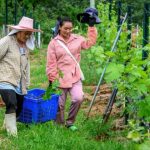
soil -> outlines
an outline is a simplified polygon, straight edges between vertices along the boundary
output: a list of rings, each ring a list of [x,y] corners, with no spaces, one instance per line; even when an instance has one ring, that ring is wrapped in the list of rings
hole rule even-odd
[[[112,93],[111,86],[112,85],[104,84],[100,86],[99,92],[98,92],[93,105],[90,113],[90,116],[94,116],[100,114],[101,116],[104,112],[107,105],[109,99]],[[92,100],[94,93],[96,89],[96,86],[85,86],[84,89],[84,91],[89,91],[84,93],[84,103],[88,103],[90,104]],[[117,107],[114,103],[111,114],[114,115],[118,114],[120,112],[120,108],[117,108]],[[89,106],[85,105],[84,106],[83,104],[82,109],[84,109],[86,113],[87,112],[89,108]]]
[[[94,103],[90,112],[89,117],[97,116],[98,115],[100,116],[104,114],[108,101],[112,93],[112,90],[111,85],[106,84],[102,84],[104,85],[101,85],[96,97]],[[118,119],[113,120],[114,130],[117,129],[124,129],[124,118],[120,118],[120,113],[123,108],[121,107],[123,106],[118,107],[114,102],[110,116],[110,117],[112,116]],[[84,86],[84,91],[87,91],[84,94],[84,102],[81,108],[84,110],[86,115],[89,110],[89,107],[93,97],[94,93],[96,89],[96,86]],[[104,136],[106,136],[105,134]],[[116,98],[117,100],[117,97]]]

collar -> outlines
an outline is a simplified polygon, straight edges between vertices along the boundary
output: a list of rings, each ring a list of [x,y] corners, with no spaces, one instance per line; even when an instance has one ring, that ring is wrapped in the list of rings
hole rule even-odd
[[[64,43],[68,43],[74,40],[75,39],[77,39],[77,35],[73,34],[71,34],[69,40],[67,42],[59,35],[58,35],[53,39],[58,40],[60,40],[64,42]]]

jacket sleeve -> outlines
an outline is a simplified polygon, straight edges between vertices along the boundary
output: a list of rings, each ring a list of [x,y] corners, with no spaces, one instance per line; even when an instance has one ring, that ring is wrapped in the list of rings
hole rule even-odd
[[[88,27],[87,39],[84,38],[83,42],[81,44],[81,48],[83,49],[87,49],[94,45],[95,43],[96,45],[97,35],[97,31],[96,27]]]
[[[0,60],[4,57],[8,49],[8,44],[9,42],[7,37],[3,37],[5,38],[0,39]]]
[[[55,47],[52,41],[51,41],[48,46],[47,57],[46,72],[46,73],[50,82],[51,80],[52,82],[57,78],[58,74],[57,65],[57,61],[56,56]]]

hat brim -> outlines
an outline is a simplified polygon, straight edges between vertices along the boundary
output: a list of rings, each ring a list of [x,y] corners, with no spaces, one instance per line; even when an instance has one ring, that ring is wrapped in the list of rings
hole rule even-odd
[[[27,28],[19,26],[6,25],[12,29],[16,29],[22,31],[26,31],[37,32],[41,32],[43,31],[39,29]]]
[[[82,23],[88,23],[89,22],[90,14],[86,13],[79,13],[77,16],[77,20]],[[101,21],[98,16],[94,15],[96,16],[92,16],[95,18],[95,24],[97,24],[101,23]]]
[[[101,21],[99,17],[97,16],[95,16],[96,20],[96,24],[102,23],[101,22]]]

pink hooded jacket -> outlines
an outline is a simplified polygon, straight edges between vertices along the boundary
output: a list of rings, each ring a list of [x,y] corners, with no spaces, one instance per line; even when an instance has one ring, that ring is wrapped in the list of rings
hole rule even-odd
[[[71,35],[67,43],[64,41],[62,37],[58,35],[53,39],[50,42],[48,46],[47,57],[47,62],[46,71],[48,78],[50,81],[54,81],[56,78],[59,79],[60,85],[59,87],[64,88],[71,88],[73,83],[74,83],[80,80],[81,77],[79,68],[76,63],[71,57],[58,42],[57,40],[59,39],[60,40],[66,45],[74,57],[77,61],[78,62],[80,62],[81,55],[80,53],[82,49],[87,49],[89,48],[96,43],[97,35],[97,31],[95,27],[88,27],[88,31],[87,38],[86,40],[83,36],[72,34]],[[63,74],[63,77],[59,77],[58,73],[60,70]]]

